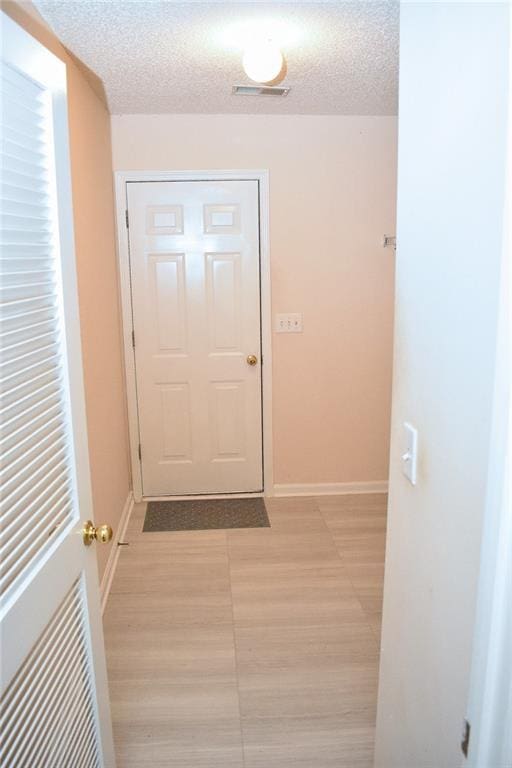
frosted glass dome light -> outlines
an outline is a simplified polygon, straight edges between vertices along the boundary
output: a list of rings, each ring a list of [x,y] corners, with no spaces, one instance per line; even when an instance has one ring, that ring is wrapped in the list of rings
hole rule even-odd
[[[283,56],[278,46],[270,40],[258,40],[246,47],[243,57],[243,66],[246,73],[250,79],[258,83],[266,83],[275,79],[279,74],[283,66]]]

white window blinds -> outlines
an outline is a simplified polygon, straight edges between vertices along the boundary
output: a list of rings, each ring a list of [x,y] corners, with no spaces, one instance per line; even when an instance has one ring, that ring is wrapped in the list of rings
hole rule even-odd
[[[53,148],[50,95],[29,79],[2,62],[1,155],[0,362],[0,594],[5,598],[28,578],[35,563],[65,530],[73,514],[73,482],[70,467],[70,437],[62,313],[60,266],[57,238]]]

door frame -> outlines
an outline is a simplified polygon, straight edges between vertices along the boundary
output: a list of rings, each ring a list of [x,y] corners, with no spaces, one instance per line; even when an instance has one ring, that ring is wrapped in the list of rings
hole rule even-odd
[[[134,497],[136,501],[166,499],[220,498],[273,496],[272,381],[270,239],[269,234],[269,170],[254,170],[152,171],[114,171],[116,207],[116,219],[124,359],[126,379],[130,454]],[[139,454],[139,425],[135,368],[135,356],[133,344],[133,319],[127,219],[127,182],[153,182],[171,181],[258,181],[259,217],[260,286],[262,370],[263,492],[249,493],[175,496],[169,497],[142,496],[142,475]]]
[[[480,568],[476,617],[473,638],[472,666],[466,718],[470,731],[467,765],[476,768],[485,765],[509,765],[512,754],[512,739],[509,726],[512,715],[512,661],[510,650],[512,639],[512,621],[510,615],[510,607],[512,600],[512,551],[510,545],[512,538],[512,268],[512,138],[510,132],[512,121],[512,79],[508,80],[508,121],[509,127],[505,171],[505,200],[503,222],[503,239],[493,405],[493,416],[490,436],[486,503],[483,518]],[[512,42],[512,11],[508,18],[509,42]],[[509,71],[512,72],[512,49],[509,44]]]

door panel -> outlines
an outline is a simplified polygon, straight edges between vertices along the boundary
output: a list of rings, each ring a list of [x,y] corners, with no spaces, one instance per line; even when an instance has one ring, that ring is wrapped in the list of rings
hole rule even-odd
[[[190,390],[187,382],[170,385],[164,385],[160,387],[162,409],[161,414],[161,421],[163,429],[163,452],[162,459],[167,461],[192,462],[191,411]]]
[[[208,253],[206,257],[206,285],[207,321],[210,334],[210,353],[218,355],[228,352],[242,353],[240,333],[243,326],[243,319],[241,315],[241,254],[216,254]]]
[[[212,382],[211,387],[210,410],[211,456],[213,462],[224,461],[231,461],[235,459],[242,461],[246,461],[246,438],[244,405],[246,397],[244,386],[244,382],[225,382]]]
[[[135,341],[135,359],[143,492],[145,496],[262,491],[262,443],[258,183],[254,181],[196,182],[168,182],[129,182],[127,186],[132,302]],[[247,365],[247,355],[257,356],[257,366]]]
[[[184,254],[166,254],[164,255],[151,255],[150,260],[150,268],[152,272],[152,281],[153,299],[156,310],[155,314],[156,328],[156,352],[186,354],[185,282],[184,267]]]

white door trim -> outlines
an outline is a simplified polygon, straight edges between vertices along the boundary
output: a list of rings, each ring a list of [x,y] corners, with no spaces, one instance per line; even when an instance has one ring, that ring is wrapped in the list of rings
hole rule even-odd
[[[512,622],[510,612],[512,597],[512,552],[510,546],[512,535],[512,271],[511,263],[512,245],[512,139],[509,129],[505,177],[506,187],[503,226],[503,243],[493,405],[493,417],[490,440],[486,503],[483,520],[477,609],[474,633],[471,677],[466,720],[470,726],[469,751],[466,765],[475,768],[490,765],[503,766],[512,764],[512,737],[510,727],[512,715]],[[508,123],[512,126],[512,83],[509,77],[508,100]],[[508,22],[510,42],[512,40],[512,13]],[[512,50],[509,45],[509,72],[512,64]]]
[[[135,361],[132,340],[133,327],[128,232],[126,225],[127,200],[126,193],[126,182],[177,181],[234,181],[257,180],[259,185],[259,212],[262,360],[263,461],[264,496],[273,496],[272,385],[271,310],[270,244],[269,237],[269,170],[230,170],[216,171],[206,170],[202,171],[118,171],[114,173],[115,183],[117,234],[125,369],[126,373],[130,450],[134,497],[136,502],[143,500],[141,468],[138,452],[139,446],[139,431],[135,369]],[[235,494],[239,496],[261,496],[261,493],[249,494]]]

